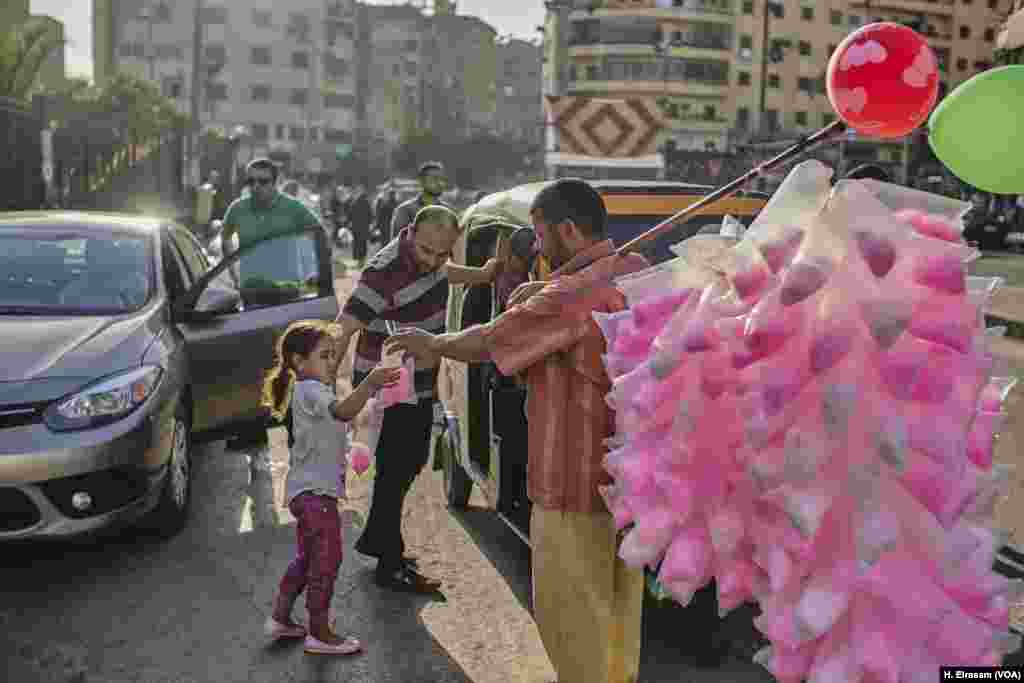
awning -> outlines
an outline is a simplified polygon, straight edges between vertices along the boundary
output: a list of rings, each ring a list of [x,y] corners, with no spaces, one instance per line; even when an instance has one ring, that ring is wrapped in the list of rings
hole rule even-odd
[[[577,166],[615,168],[659,169],[664,168],[664,162],[661,154],[655,154],[632,157],[604,157],[568,154],[557,152],[547,152],[545,156],[545,163],[549,166]]]
[[[1024,8],[1013,13],[1006,21],[997,37],[997,47],[1001,49],[1015,49],[1024,46]]]

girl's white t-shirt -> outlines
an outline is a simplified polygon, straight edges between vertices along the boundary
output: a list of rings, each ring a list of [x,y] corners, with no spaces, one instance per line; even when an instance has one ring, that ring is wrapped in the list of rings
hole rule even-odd
[[[337,420],[331,413],[331,407],[337,400],[334,391],[325,384],[317,380],[303,380],[296,383],[291,403],[293,418],[294,443],[290,450],[290,468],[286,482],[285,500],[290,503],[293,498],[304,492],[326,495],[341,499],[345,499],[345,467],[339,465],[339,457],[349,451],[348,423]]]

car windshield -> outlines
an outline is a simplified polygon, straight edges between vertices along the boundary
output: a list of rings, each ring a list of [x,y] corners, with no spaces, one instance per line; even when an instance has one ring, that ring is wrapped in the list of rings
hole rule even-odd
[[[143,306],[150,297],[153,278],[150,238],[137,234],[98,229],[91,226],[86,230],[65,229],[49,230],[0,227],[0,315],[107,315],[131,312]]]

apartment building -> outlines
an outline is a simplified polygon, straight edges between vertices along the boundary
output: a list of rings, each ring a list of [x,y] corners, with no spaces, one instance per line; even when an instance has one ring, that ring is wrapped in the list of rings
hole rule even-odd
[[[1006,13],[1006,17],[997,36],[997,48],[1002,51],[1003,57],[1002,62],[1010,64],[1017,64],[1024,63],[1024,0],[1015,0]]]
[[[927,37],[939,60],[944,91],[992,66],[996,35],[1009,0],[677,0],[551,0],[545,27],[545,94],[578,97],[655,98],[666,120],[659,133],[660,143],[671,139],[681,150],[728,150],[756,138],[796,138],[829,123],[834,115],[824,90],[824,77],[830,55],[843,38],[866,23],[885,20],[911,25]],[[880,161],[898,164],[905,152],[900,145],[872,145],[869,152]]]
[[[542,143],[544,122],[541,101],[541,47],[531,42],[519,39],[512,39],[497,43],[497,87],[495,133],[509,138],[536,144]]]
[[[202,0],[198,8],[201,27],[199,78],[200,119],[203,127],[229,132],[242,125],[249,129],[252,154],[284,152],[311,169],[332,162],[337,145],[351,144],[355,125],[356,57],[356,9],[354,0],[293,0],[282,7],[271,0],[248,0],[244,3]],[[130,72],[159,84],[164,94],[174,100],[184,114],[190,111],[196,1],[148,0],[93,0],[95,78],[98,82],[118,72]]]

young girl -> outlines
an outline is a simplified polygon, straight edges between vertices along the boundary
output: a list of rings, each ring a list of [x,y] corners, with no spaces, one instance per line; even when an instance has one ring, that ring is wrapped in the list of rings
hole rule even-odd
[[[272,408],[278,416],[286,409],[292,375],[296,382],[291,400],[295,441],[290,450],[290,463],[285,496],[290,510],[297,521],[297,554],[280,583],[273,610],[265,625],[266,636],[276,639],[305,637],[305,652],[312,654],[354,654],[363,648],[357,639],[340,637],[332,631],[328,615],[336,579],[342,559],[342,541],[338,500],[345,496],[346,455],[349,448],[347,423],[353,419],[378,389],[396,383],[399,377],[398,368],[375,368],[347,398],[338,401],[333,390],[339,360],[335,342],[326,324],[318,321],[300,321],[290,325],[278,343],[276,364],[267,377],[266,390]],[[292,621],[290,614],[295,601],[305,588],[310,630]]]

